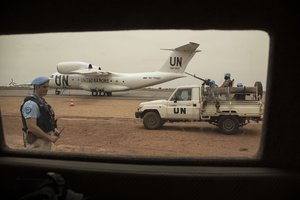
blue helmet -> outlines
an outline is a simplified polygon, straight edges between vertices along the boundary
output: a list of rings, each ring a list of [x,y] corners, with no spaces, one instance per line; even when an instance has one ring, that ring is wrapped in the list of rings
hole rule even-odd
[[[231,75],[230,73],[226,73],[225,72],[224,77],[229,77],[230,79]]]
[[[215,83],[215,81],[214,80],[210,80],[209,83],[210,85],[214,85]]]
[[[33,85],[42,85],[49,81],[49,78],[47,77],[41,76],[36,78],[30,83]]]

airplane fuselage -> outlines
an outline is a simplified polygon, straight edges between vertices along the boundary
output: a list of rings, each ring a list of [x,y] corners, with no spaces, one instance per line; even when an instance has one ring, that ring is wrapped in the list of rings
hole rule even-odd
[[[89,91],[98,90],[108,92],[112,92],[123,91],[141,88],[162,83],[168,81],[186,76],[180,73],[176,74],[167,72],[146,72],[144,73],[114,73],[114,75],[100,76],[91,75],[71,74],[64,74],[56,73],[52,75],[49,85],[51,88],[62,89],[81,89]]]
[[[102,71],[102,69],[89,63],[78,61],[61,62],[57,64],[57,72],[50,77],[49,87],[56,88],[56,94],[60,93],[59,89],[82,89],[87,91],[91,91],[93,96],[101,95],[100,96],[106,95],[109,96],[114,92],[131,90],[155,85],[179,78],[185,77],[184,72],[189,62],[192,58],[199,50],[195,50],[198,48],[199,44],[191,42],[187,44],[173,49],[164,49],[171,51],[171,55],[166,60],[164,64],[157,71],[153,72],[129,73],[118,73],[106,71]]]

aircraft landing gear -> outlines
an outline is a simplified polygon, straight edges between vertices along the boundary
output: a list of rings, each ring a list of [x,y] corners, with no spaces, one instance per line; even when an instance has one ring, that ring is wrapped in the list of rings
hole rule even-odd
[[[102,90],[91,90],[92,94],[92,96],[112,96],[112,92],[106,92]]]
[[[101,91],[99,91],[99,96],[105,96],[105,93],[107,92]]]
[[[98,91],[96,90],[91,90],[92,94],[92,96],[98,96]]]

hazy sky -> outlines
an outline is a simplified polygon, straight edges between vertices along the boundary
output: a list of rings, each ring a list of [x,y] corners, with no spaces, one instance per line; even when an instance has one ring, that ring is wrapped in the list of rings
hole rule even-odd
[[[175,48],[190,42],[195,42],[201,45],[197,48],[202,51],[196,54],[187,67],[186,71],[190,73],[195,74],[202,78],[209,78],[215,80],[220,85],[223,81],[224,72],[230,72],[235,81],[235,86],[239,81],[248,86],[253,86],[255,81],[261,81],[266,88],[267,71],[269,48],[269,37],[267,33],[260,31],[230,31],[208,30],[204,31],[176,30],[150,31],[152,30],[143,31],[138,31],[89,32],[71,33],[61,33],[16,35],[0,36],[0,85],[7,86],[10,82],[12,77],[17,84],[26,83],[30,83],[33,78],[40,75],[49,76],[56,71],[57,62],[68,61],[81,61],[100,66],[103,71],[122,72],[141,72],[154,71],[159,69],[169,57],[170,51],[164,51],[159,49],[166,48]],[[155,86],[153,87],[175,87],[185,84],[198,84],[203,82],[191,77],[179,79]]]

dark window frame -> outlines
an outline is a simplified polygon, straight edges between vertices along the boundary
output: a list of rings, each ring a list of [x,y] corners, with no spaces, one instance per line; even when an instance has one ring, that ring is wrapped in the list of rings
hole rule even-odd
[[[261,30],[267,32],[270,36],[270,50],[265,113],[265,119],[263,128],[264,136],[261,147],[261,158],[257,160],[251,159],[173,159],[167,160],[160,158],[154,159],[119,156],[106,156],[76,155],[48,153],[37,154],[8,149],[3,142],[3,125],[1,120],[0,145],[0,167],[2,181],[0,185],[3,190],[10,191],[15,179],[25,174],[32,176],[39,176],[50,170],[54,170],[61,173],[71,182],[71,186],[99,197],[131,197],[135,199],[147,199],[163,197],[179,198],[190,197],[196,199],[200,196],[216,198],[233,195],[237,198],[252,199],[256,197],[281,199],[288,198],[292,195],[299,195],[300,144],[299,123],[299,106],[296,100],[296,92],[289,91],[289,96],[285,92],[287,87],[284,82],[286,78],[289,86],[298,86],[299,48],[299,13],[296,6],[285,2],[280,4],[257,1],[244,2],[240,4],[232,4],[228,1],[216,4],[207,2],[199,5],[194,1],[187,1],[183,3],[170,1],[161,2],[151,1],[134,2],[94,1],[87,0],[84,7],[82,1],[72,3],[59,1],[35,2],[27,1],[15,3],[4,3],[3,10],[0,14],[0,34],[11,34],[57,32],[151,29],[184,29],[205,30],[209,29],[228,30]],[[146,186],[152,186],[155,192],[148,192]],[[88,185],[76,185],[83,181]],[[105,190],[101,194],[96,188]],[[92,178],[93,182],[89,184],[88,178]],[[94,189],[86,188],[94,184]],[[232,194],[237,188],[239,192]],[[163,183],[169,187],[162,187]],[[113,194],[117,190],[120,194]]]

